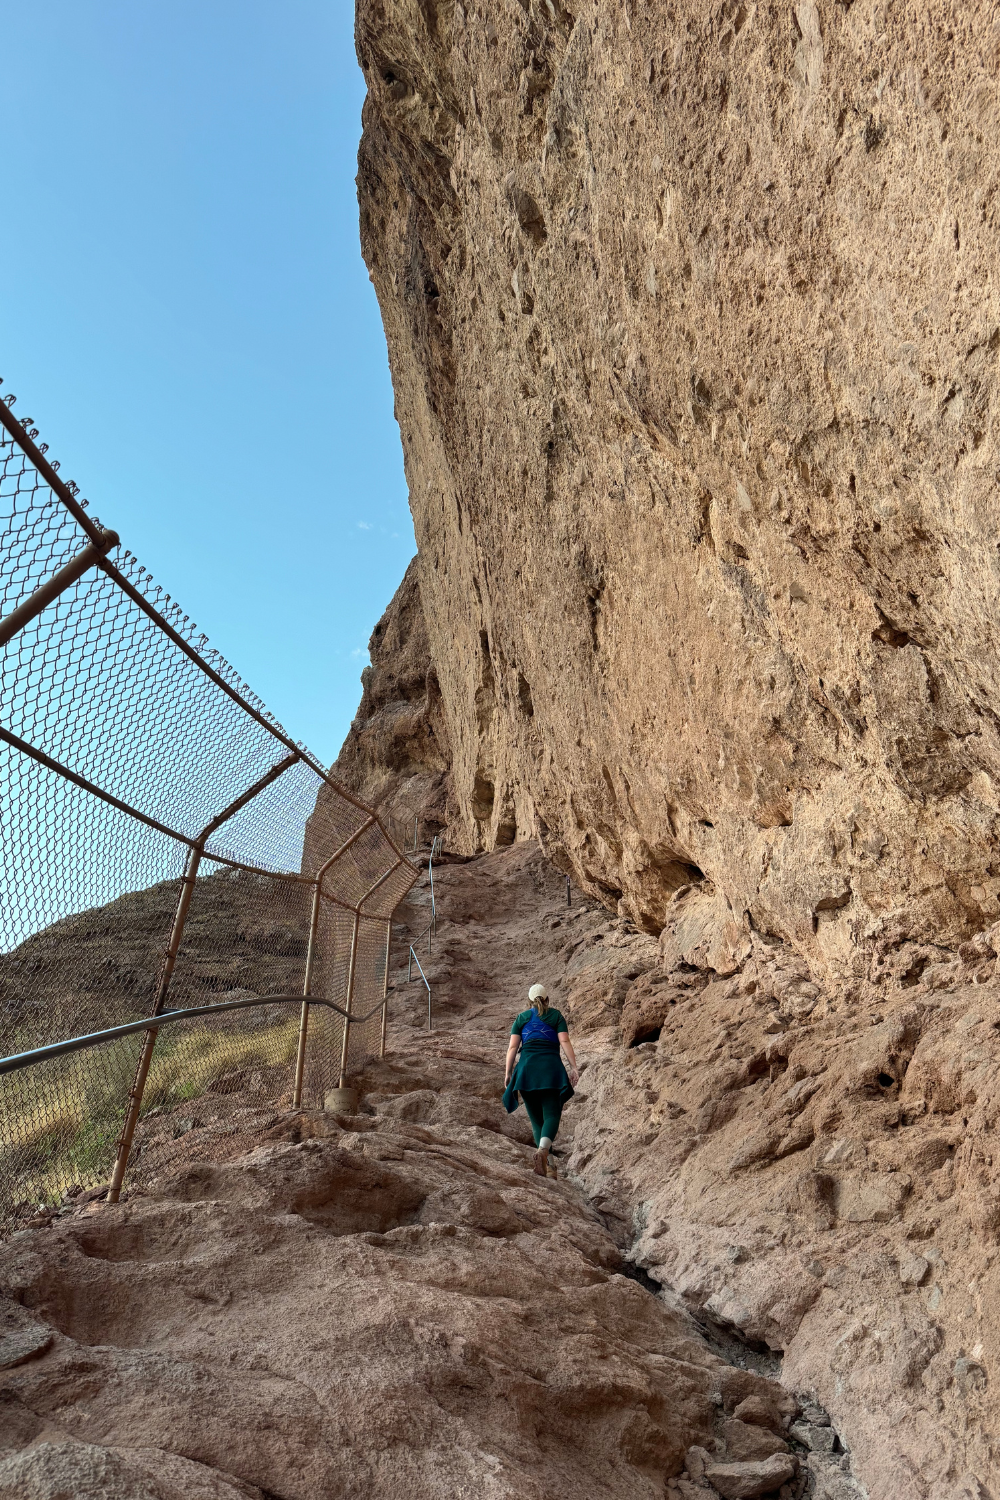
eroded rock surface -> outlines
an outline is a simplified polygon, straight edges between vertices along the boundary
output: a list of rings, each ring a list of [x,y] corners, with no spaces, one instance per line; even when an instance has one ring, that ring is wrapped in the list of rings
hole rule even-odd
[[[443,1012],[482,996],[484,1024],[495,993],[513,992],[531,976],[543,977],[572,1026],[585,1065],[578,1094],[564,1115],[570,1169],[627,1255],[682,1302],[729,1357],[780,1356],[782,1381],[803,1410],[782,1438],[809,1467],[818,1496],[854,1500],[863,1485],[874,1500],[964,1500],[1000,1491],[992,1434],[998,1418],[993,1384],[1000,1347],[1000,1197],[995,1140],[1000,1109],[1000,960],[990,931],[953,951],[898,942],[881,946],[865,979],[848,988],[811,974],[791,945],[759,940],[738,973],[728,977],[674,958],[673,950],[576,895],[568,910],[562,881],[529,846],[519,846],[435,874],[443,922],[429,972]],[[725,1462],[764,1462],[769,1453],[737,1442],[731,1428]],[[744,1428],[755,1423],[753,1407],[730,1413]],[[688,1470],[678,1484],[705,1484]]]
[[[816,1494],[846,1500],[866,1488],[873,1500],[964,1500],[1000,1490],[992,1437],[997,1418],[992,1380],[1000,1348],[1000,1194],[994,1143],[1000,1109],[1000,989],[992,933],[950,953],[901,946],[882,950],[869,977],[852,989],[814,980],[789,945],[759,941],[738,974],[726,978],[683,962],[667,970],[660,943],[586,902],[567,910],[561,882],[529,848],[519,848],[442,872],[436,884],[443,911],[456,910],[431,973],[446,995],[463,986],[465,965],[484,964],[491,930],[471,917],[471,908],[507,923],[571,1022],[585,1066],[577,1098],[567,1111],[571,1169],[627,1254],[720,1336],[781,1355],[782,1380],[804,1409],[784,1438],[811,1467]],[[767,1451],[739,1445],[722,1463],[766,1463]],[[690,1467],[677,1492],[689,1498],[703,1480]],[[508,951],[498,944],[495,974],[501,983]],[[735,1412],[745,1427],[754,1415]]]
[[[466,969],[467,949],[439,950],[436,963],[452,966],[455,989],[441,996],[434,1033],[417,1030],[422,1004],[397,973],[390,1055],[360,1078],[365,1112],[353,1118],[266,1110],[237,1094],[189,1102],[173,1113],[196,1115],[174,1133],[167,1113],[149,1122],[129,1202],[65,1209],[50,1224],[20,1231],[0,1251],[0,1496],[28,1500],[180,1500],[314,1500],[383,1495],[559,1500],[566,1495],[660,1500],[668,1477],[689,1475],[692,1451],[740,1464],[723,1431],[741,1401],[756,1397],[770,1425],[786,1432],[799,1408],[771,1379],[721,1361],[684,1308],[640,1286],[613,1235],[577,1185],[535,1177],[523,1114],[509,1118],[501,1107],[502,1035],[538,956],[503,911],[475,911],[481,890],[462,865],[453,867],[455,929],[467,939],[482,930],[478,970]],[[529,929],[551,874],[537,861],[526,868]],[[419,892],[411,909],[417,926],[427,920]],[[259,1145],[245,1153],[255,1111]]]
[[[996,99],[995,16],[985,3],[738,3],[603,6],[531,0],[507,7],[358,0],[358,46],[369,89],[359,175],[363,245],[383,311],[419,548],[420,585],[452,752],[461,844],[467,851],[535,833],[588,890],[658,933],[673,891],[699,881],[717,955],[730,967],[744,959],[752,928],[775,934],[838,974],[850,974],[857,947],[896,927],[918,940],[953,944],[1000,917],[995,855],[1000,774],[994,617],[1000,570],[992,512],[997,450]]]
[[[148,1121],[131,1200],[113,1209],[70,1207],[0,1248],[2,1392],[0,1492],[52,1498],[78,1462],[80,1495],[204,1496],[355,1496],[393,1486],[415,1496],[660,1496],[696,1500],[736,1494],[836,1500],[979,1500],[1000,1490],[993,1443],[1000,1279],[1000,1195],[993,1144],[1000,1107],[1000,984],[993,931],[953,950],[884,947],[866,979],[849,990],[811,973],[791,946],[757,938],[738,973],[722,978],[575,893],[568,909],[562,877],[529,845],[436,869],[440,932],[426,969],[433,985],[435,1030],[425,1033],[426,993],[394,969],[390,1055],[359,1078],[364,1112],[354,1118],[287,1112],[236,1093],[194,1101]],[[584,1069],[559,1138],[561,1181],[533,1177],[523,1115],[505,1116],[499,1101],[504,1034],[531,981],[541,978],[570,1020]],[[426,875],[401,912],[398,952],[427,922]]]
[[[418,566],[415,558],[369,640],[370,663],[362,674],[362,699],[345,742],[331,772],[340,782],[391,819],[400,836],[412,834],[415,817],[419,842],[426,842],[459,817],[451,793],[451,750],[438,680],[431,656],[421,599]]]

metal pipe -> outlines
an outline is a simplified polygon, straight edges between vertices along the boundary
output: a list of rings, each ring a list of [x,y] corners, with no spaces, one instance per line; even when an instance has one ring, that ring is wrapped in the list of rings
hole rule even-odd
[[[303,990],[303,1001],[298,1042],[292,1104],[293,1109],[300,1109],[304,1072],[309,1014],[308,998],[311,992],[311,982],[323,880],[327,871],[377,820],[373,813],[339,847],[319,868],[314,878],[314,891]]]
[[[117,1147],[116,1160],[106,1200],[110,1203],[118,1202],[131,1150],[134,1133],[139,1118],[144,1090],[159,1030],[151,1029],[147,1034],[130,1093],[125,1120]],[[181,885],[170,937],[162,966],[152,1013],[154,1017],[162,1011],[174,969],[202,853],[196,846],[191,852]]]
[[[320,867],[313,878],[314,891],[303,988],[303,1002],[293,1092],[293,1108],[300,1108],[309,1007],[305,1002],[311,991],[311,980],[315,949],[315,941],[320,909],[320,898],[322,891],[322,882],[328,868],[376,821],[372,814]]]
[[[566,889],[567,907],[571,907],[572,903],[571,892],[571,880],[569,875],[565,876],[566,884]]]
[[[101,559],[100,567],[206,676],[263,728],[287,748],[295,751],[317,776],[346,802],[365,814],[371,814],[371,809],[327,772],[308,750],[298,748],[283,730],[251,705],[217,672],[204,659],[123,574],[105,559]],[[383,835],[397,854],[401,853],[376,813],[375,820]]]
[[[206,855],[212,863],[239,870],[258,876],[265,876],[269,879],[279,880],[313,887],[314,882],[313,878],[302,874],[277,870],[263,865],[252,865],[213,851]]]
[[[349,1036],[351,1023],[351,1011],[355,976],[357,948],[360,922],[360,914],[355,911],[349,966],[347,993],[347,1009],[343,1033],[339,1080],[338,1087],[343,1088],[345,1083]]]
[[[356,910],[360,913],[361,909],[378,888],[387,879],[405,862],[404,856],[400,855],[393,865],[380,876],[366,891],[359,901]]]
[[[372,825],[378,823],[375,814],[370,814],[368,818],[357,828],[319,868],[312,879],[321,884],[326,872]]]
[[[387,1011],[387,996],[391,938],[391,917],[386,921],[386,946],[384,970],[383,1002],[382,1007],[380,1048],[380,1058],[384,1058],[386,1049]]]
[[[157,1030],[174,1022],[208,1016],[237,1009],[279,1004],[302,1004],[302,995],[269,994],[197,1007],[189,1007],[109,1028],[0,1059],[0,1077],[8,1074],[130,1035],[143,1031]],[[331,1009],[343,1017],[348,1013],[334,1002],[312,997],[309,1004]],[[366,1013],[352,1017],[356,1024],[362,1024],[382,1008],[380,1001]]]
[[[359,909],[352,905],[349,902],[335,896],[324,890],[321,894],[321,899],[339,907],[353,914]]]
[[[92,542],[24,600],[5,618],[0,621],[0,646],[4,645],[22,630],[49,605],[99,561],[106,551],[119,545],[120,539],[114,531],[104,532],[101,545]]]
[[[410,951],[411,962],[415,962],[428,992],[428,1031],[432,1030],[431,993],[431,988],[419,962],[419,960],[411,944]]]
[[[195,840],[168,827],[157,820],[141,812],[105,791],[7,730],[0,725],[0,739],[62,777],[129,816],[191,848],[195,846]]]
[[[294,751],[275,765],[242,793],[202,829],[196,840],[196,846],[203,850],[208,838],[272,783],[304,758],[298,750]]]
[[[308,997],[310,993],[316,934],[320,908],[320,876],[314,886],[312,908],[303,987],[303,1001],[301,1014],[293,1089],[292,1108],[299,1109],[301,1105],[309,1011]]]
[[[360,908],[374,892],[405,860],[401,854],[390,868],[386,871],[369,887],[353,909],[354,918],[348,980],[346,1021],[343,1032],[339,1080],[339,1087],[344,1087],[345,1083],[353,993],[355,979],[357,946],[361,913]],[[322,867],[317,877],[317,893],[322,896],[322,880],[327,870],[340,856],[365,830],[363,825]],[[305,1005],[302,1011],[308,1011]]]

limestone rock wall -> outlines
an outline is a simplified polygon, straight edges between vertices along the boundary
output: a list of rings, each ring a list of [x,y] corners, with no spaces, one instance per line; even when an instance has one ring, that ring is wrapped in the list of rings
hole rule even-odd
[[[996,619],[1000,564],[997,522],[997,73],[1000,33],[989,5],[873,0],[773,5],[695,0],[613,6],[564,0],[358,0],[357,43],[368,86],[359,176],[363,247],[383,311],[419,547],[419,575],[467,849],[534,835],[589,890],[659,932],[679,889],[721,971],[746,954],[752,928],[778,935],[827,969],[849,973],[869,938],[958,940],[1000,915]]]

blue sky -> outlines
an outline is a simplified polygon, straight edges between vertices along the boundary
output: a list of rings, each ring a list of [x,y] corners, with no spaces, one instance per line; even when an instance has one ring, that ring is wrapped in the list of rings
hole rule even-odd
[[[380,318],[359,250],[354,176],[364,88],[353,50],[353,6],[345,0],[32,0],[0,0],[0,138],[3,142],[3,228],[0,252],[0,375],[68,478],[75,479],[101,521],[112,526],[294,735],[332,762],[356,708],[368,637],[415,551]]]

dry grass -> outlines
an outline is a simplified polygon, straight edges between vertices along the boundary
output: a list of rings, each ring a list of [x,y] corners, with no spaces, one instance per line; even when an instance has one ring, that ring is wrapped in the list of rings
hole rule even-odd
[[[143,1040],[142,1033],[0,1077],[0,1226],[18,1207],[57,1204],[70,1187],[90,1188],[109,1179]],[[143,1097],[143,1116],[156,1107],[168,1107],[203,1095],[224,1075],[290,1065],[296,1052],[299,1017],[290,1015],[287,1021],[257,1029],[179,1023],[159,1034]]]

